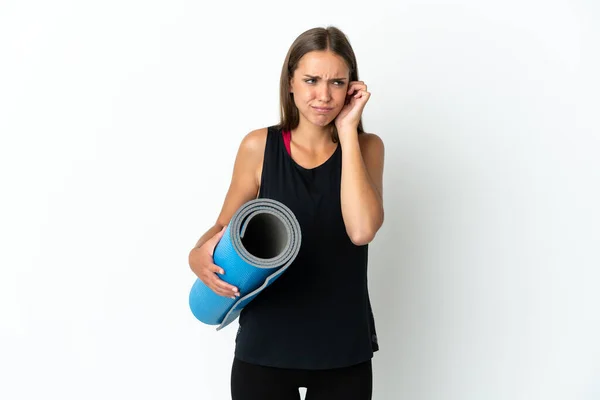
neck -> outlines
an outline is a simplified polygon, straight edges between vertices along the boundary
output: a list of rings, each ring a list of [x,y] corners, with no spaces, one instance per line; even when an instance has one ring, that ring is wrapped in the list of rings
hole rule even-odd
[[[333,128],[329,126],[322,127],[311,124],[303,124],[301,120],[298,126],[292,130],[292,140],[306,148],[313,149],[321,149],[332,145],[331,135]]]

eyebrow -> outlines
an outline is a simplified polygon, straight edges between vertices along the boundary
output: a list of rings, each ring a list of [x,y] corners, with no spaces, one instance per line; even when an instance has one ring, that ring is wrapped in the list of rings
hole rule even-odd
[[[348,79],[344,77],[339,77],[341,78],[333,78],[329,80],[331,81],[344,81]],[[315,78],[321,79],[321,77],[319,76],[314,76],[306,74],[303,76],[313,79],[317,79]]]

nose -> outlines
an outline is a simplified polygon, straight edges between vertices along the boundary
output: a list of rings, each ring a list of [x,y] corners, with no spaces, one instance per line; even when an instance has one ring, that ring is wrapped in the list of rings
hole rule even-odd
[[[317,90],[318,91],[317,96],[320,101],[325,102],[329,102],[331,99],[331,89],[328,83],[323,81]]]

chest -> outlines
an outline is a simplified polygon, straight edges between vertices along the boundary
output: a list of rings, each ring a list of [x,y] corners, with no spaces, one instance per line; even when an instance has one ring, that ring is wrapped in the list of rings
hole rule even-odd
[[[313,236],[319,236],[345,231],[342,217],[340,196],[341,184],[341,163],[340,154],[336,152],[318,167],[310,169],[304,168],[291,159],[284,148],[267,155],[263,164],[259,197],[272,199],[282,202],[293,211],[304,231],[310,231]]]

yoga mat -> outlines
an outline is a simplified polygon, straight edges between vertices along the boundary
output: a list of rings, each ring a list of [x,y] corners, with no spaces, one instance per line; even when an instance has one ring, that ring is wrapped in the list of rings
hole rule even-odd
[[[284,273],[297,256],[301,243],[301,229],[295,216],[289,208],[280,202],[270,199],[253,199],[240,207],[232,217],[230,222],[215,248],[213,256],[214,263],[224,269],[225,274],[218,276],[223,280],[239,288],[240,296],[234,299],[218,295],[197,278],[192,287],[189,296],[189,306],[194,316],[201,322],[211,325],[218,325],[217,332],[235,320],[246,305]]]

